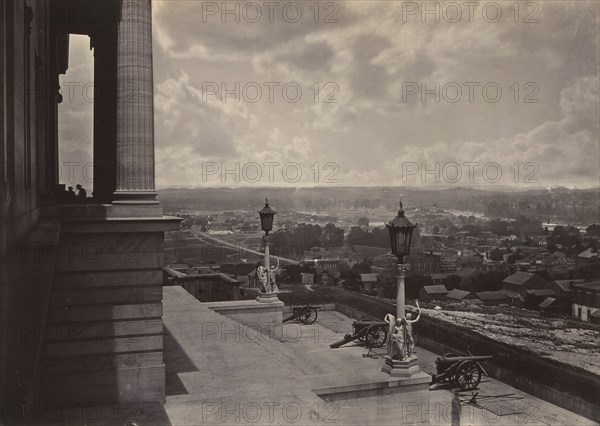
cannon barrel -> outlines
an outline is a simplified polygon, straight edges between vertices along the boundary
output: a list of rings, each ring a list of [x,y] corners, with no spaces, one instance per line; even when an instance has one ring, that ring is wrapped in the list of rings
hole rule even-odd
[[[334,343],[330,344],[330,348],[338,348],[350,342],[355,340],[359,338],[360,333],[356,333],[352,335],[346,334],[343,339]]]
[[[493,358],[493,356],[491,355],[488,355],[484,356],[463,356],[445,357],[441,357],[437,359],[441,363],[454,363],[464,361],[480,361],[489,360]]]

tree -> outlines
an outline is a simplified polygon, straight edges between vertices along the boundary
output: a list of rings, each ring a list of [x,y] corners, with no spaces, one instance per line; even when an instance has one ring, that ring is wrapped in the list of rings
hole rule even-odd
[[[283,283],[301,283],[301,273],[305,272],[306,273],[314,272],[310,266],[303,266],[291,264],[292,265],[286,265],[283,269],[281,276],[279,277],[279,281]]]
[[[582,278],[586,280],[594,281],[596,280],[600,280],[600,263],[597,264],[587,265],[576,270],[575,274],[578,278]]]
[[[357,226],[351,228],[346,238],[347,243],[351,246],[356,245],[362,245],[364,241],[366,232],[361,228]]]
[[[412,275],[405,278],[405,294],[407,298],[416,299],[419,297],[419,292],[424,286],[428,286],[433,285],[433,281],[430,276],[418,275]]]
[[[442,284],[446,287],[447,290],[452,290],[456,288],[459,288],[462,282],[462,277],[458,275],[454,274],[452,274],[442,280]]]
[[[549,237],[547,237],[547,243],[548,249],[552,252],[556,250],[559,245],[562,246],[561,252],[562,251],[569,255],[574,255],[584,250],[584,246],[582,244],[582,237],[579,229],[573,226],[556,226]]]
[[[343,288],[353,291],[360,292],[362,288],[361,286],[359,274],[352,270],[350,270],[340,274],[340,278],[343,283]]]
[[[497,271],[489,271],[491,272],[479,273],[472,277],[472,281],[469,289],[471,292],[490,291],[494,291],[501,290],[503,286],[503,281],[507,274]]]
[[[470,235],[477,236],[481,234],[482,230],[480,226],[473,224],[467,224],[460,229],[463,231],[467,231]]]
[[[355,263],[352,267],[350,271],[353,273],[360,274],[364,274],[371,273],[372,260],[364,258],[363,262],[357,263]]]
[[[362,227],[363,226],[368,227],[369,225],[369,219],[365,217],[360,217],[357,222],[358,226]]]
[[[502,261],[503,259],[503,253],[500,249],[496,248],[495,248],[491,250],[490,255],[490,259],[493,261]]]
[[[586,228],[586,235],[589,236],[599,236],[600,238],[600,224],[592,224]]]
[[[321,242],[323,246],[328,247],[339,247],[343,245],[344,239],[344,233],[343,229],[337,228],[333,223],[327,223],[323,229],[321,238]]]

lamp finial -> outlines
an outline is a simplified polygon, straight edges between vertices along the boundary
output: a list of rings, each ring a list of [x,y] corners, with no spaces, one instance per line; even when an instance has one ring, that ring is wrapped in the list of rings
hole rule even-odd
[[[399,201],[399,205],[398,216],[403,218],[404,214],[403,204],[401,200]]]

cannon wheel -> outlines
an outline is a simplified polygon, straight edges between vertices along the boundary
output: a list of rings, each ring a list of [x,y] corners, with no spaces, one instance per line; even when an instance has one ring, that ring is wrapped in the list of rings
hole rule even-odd
[[[368,330],[370,326],[369,326],[362,328],[362,330],[363,332],[359,334],[358,340],[362,343],[364,343],[367,341],[366,338]]]
[[[309,308],[304,313],[303,312],[299,318],[302,323],[306,325],[308,325],[313,324],[316,320],[318,316],[318,311],[314,308]]]
[[[479,384],[481,380],[482,373],[479,367],[476,362],[470,361],[463,361],[458,367],[455,374],[453,381],[459,386],[461,390],[465,391],[469,391],[475,389]]]
[[[372,348],[375,347],[381,347],[386,343],[387,333],[385,327],[377,325],[373,325],[368,327],[364,335],[367,346]]]

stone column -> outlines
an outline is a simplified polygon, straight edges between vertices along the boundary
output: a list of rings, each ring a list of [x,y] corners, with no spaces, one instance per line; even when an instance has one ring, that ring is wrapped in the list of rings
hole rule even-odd
[[[117,108],[116,180],[116,190],[113,197],[113,204],[157,204],[154,177],[154,140],[152,38],[151,5],[150,0],[124,0],[119,4],[120,16],[117,32],[118,37],[117,58],[117,83],[118,87]]]

